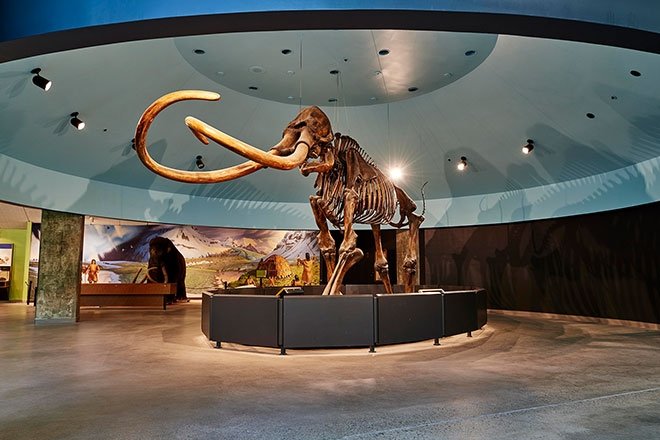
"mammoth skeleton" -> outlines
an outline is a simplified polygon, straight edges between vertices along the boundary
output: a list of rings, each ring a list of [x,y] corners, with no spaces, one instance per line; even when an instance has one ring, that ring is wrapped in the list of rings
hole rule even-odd
[[[375,269],[383,282],[388,293],[392,292],[387,263],[380,236],[380,227],[384,224],[398,228],[409,226],[408,247],[403,266],[406,274],[404,282],[406,291],[411,292],[414,286],[417,263],[416,249],[419,227],[424,219],[423,214],[415,214],[416,204],[406,193],[383,174],[355,140],[347,136],[333,133],[329,119],[322,110],[315,106],[304,108],[285,129],[281,140],[267,151],[256,148],[229,135],[193,117],[185,117],[185,123],[196,137],[206,145],[211,140],[249,160],[225,169],[210,171],[188,171],[171,168],[158,163],[148,154],[146,139],[148,130],[155,117],[165,108],[178,101],[191,100],[217,101],[221,97],[217,93],[192,90],[183,90],[164,95],[147,108],[140,119],[136,128],[135,145],[138,156],[147,168],[163,177],[187,183],[217,183],[236,179],[264,168],[288,170],[298,167],[303,175],[318,173],[315,183],[318,192],[310,197],[310,202],[319,231],[318,240],[329,278],[323,294],[328,295],[340,294],[340,287],[347,271],[363,257],[363,252],[356,246],[357,236],[353,229],[354,223],[371,225],[375,240]],[[328,221],[345,232],[337,255],[335,243],[329,231]],[[393,222],[398,207],[400,220]]]

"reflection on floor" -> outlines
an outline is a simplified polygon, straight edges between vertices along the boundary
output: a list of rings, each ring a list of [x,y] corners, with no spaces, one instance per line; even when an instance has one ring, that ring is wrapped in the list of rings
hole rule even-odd
[[[658,438],[660,427],[660,331],[553,319],[490,314],[488,326],[469,339],[462,335],[442,340],[442,347],[433,347],[431,342],[380,348],[374,356],[365,349],[309,351],[291,350],[288,356],[276,356],[277,350],[236,347],[214,350],[200,332],[200,303],[196,301],[162,310],[82,310],[79,325],[33,326],[33,308],[20,304],[0,304],[0,437],[10,439],[167,439],[174,438],[301,439],[314,438],[395,439],[507,439],[514,438],[573,439]]]

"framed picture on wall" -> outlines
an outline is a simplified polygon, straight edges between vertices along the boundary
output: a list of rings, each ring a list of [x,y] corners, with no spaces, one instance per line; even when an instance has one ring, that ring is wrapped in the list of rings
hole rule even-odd
[[[0,282],[4,282],[9,281],[11,269],[13,252],[13,244],[6,244],[0,243]]]

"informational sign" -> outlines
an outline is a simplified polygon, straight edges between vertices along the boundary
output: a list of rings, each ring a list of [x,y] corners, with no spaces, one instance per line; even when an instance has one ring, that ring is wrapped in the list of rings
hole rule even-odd
[[[11,269],[12,262],[13,248],[13,244],[6,244],[0,243],[0,282],[4,282],[9,281]]]

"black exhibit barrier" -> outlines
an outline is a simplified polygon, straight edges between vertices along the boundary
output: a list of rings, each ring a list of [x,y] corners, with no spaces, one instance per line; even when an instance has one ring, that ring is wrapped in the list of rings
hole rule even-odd
[[[450,291],[438,290],[424,293],[326,296],[312,295],[307,296],[237,295],[203,293],[201,331],[219,348],[223,342],[279,348],[284,355],[287,348],[368,347],[372,350],[379,345],[415,342],[433,339],[437,345],[439,338],[464,333],[469,334],[487,323],[486,291],[482,289]]]
[[[203,297],[202,312],[210,314],[202,319],[202,326],[208,328],[207,337],[219,345],[221,341],[232,342],[247,345],[253,345],[269,347],[279,347],[281,343],[279,336],[280,302],[278,298],[274,296],[222,295],[210,295],[205,293]],[[210,302],[211,306],[205,306],[204,302]]]
[[[283,297],[282,344],[285,348],[346,347],[373,346],[374,336],[373,295],[355,295],[353,296],[289,297]]]
[[[443,307],[442,294],[435,294],[418,293],[414,294],[380,294],[375,296],[376,336],[376,345],[380,345],[413,342],[443,337]]]
[[[477,328],[477,308],[476,291],[472,290],[467,290],[463,291],[445,291],[442,295],[443,306],[445,310],[443,324],[443,336],[450,336],[464,333],[468,333]]]

